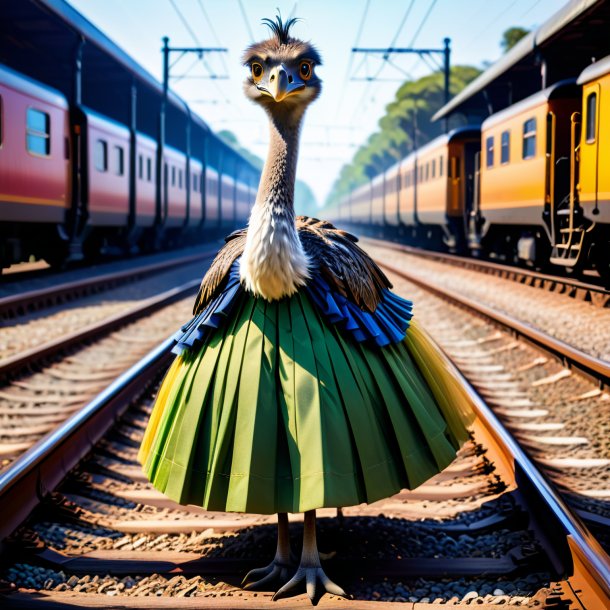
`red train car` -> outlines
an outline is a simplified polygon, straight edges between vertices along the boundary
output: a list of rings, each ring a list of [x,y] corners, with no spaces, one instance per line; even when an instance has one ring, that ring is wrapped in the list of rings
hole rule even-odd
[[[67,100],[58,92],[42,85],[0,64],[0,219],[0,260],[18,260],[25,252],[40,255],[46,251],[52,251],[58,234],[56,230],[49,230],[49,222],[53,229],[62,224],[71,201],[69,118]]]
[[[156,213],[156,183],[155,185],[157,145],[156,141],[149,137],[139,133],[136,136],[136,193],[135,197],[136,201],[136,222],[139,227],[150,227],[154,224]]]
[[[193,228],[199,227],[202,221],[204,212],[203,174],[203,166],[202,162],[194,158],[190,158],[190,165],[189,194],[189,204],[188,227]]]
[[[89,110],[85,110],[87,135],[88,171],[88,181],[87,196],[90,226],[116,227],[126,225],[129,213],[129,162],[130,134],[127,128]]]

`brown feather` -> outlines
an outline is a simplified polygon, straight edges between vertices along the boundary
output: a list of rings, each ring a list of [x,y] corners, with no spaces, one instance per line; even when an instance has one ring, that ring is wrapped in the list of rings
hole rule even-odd
[[[243,252],[246,241],[247,229],[242,229],[232,233],[225,238],[226,244],[220,249],[208,270],[202,280],[195,302],[192,314],[196,315],[202,311],[216,294],[223,284],[227,277],[231,267],[234,262]]]
[[[314,268],[318,270],[332,289],[346,297],[364,310],[374,312],[381,300],[383,289],[393,287],[388,279],[368,254],[357,245],[358,237],[337,228],[329,222],[306,216],[297,216],[296,225],[302,245]],[[241,229],[233,233],[226,238],[227,243],[218,253],[202,281],[194,308],[195,315],[202,311],[222,287],[235,260],[242,255],[246,242],[247,229]]]
[[[373,312],[381,300],[383,288],[391,288],[391,284],[385,275],[365,251],[356,245],[357,237],[336,228],[329,222],[299,215],[296,220],[299,235],[305,251],[332,289],[349,299],[362,309]]]

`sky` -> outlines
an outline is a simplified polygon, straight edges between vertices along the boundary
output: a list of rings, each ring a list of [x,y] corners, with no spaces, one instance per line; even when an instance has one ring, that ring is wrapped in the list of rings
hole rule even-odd
[[[171,46],[227,47],[228,53],[208,53],[201,60],[194,55],[186,55],[172,66],[170,86],[216,131],[227,129],[235,133],[242,145],[264,159],[267,150],[268,126],[263,111],[245,98],[241,87],[247,73],[240,60],[243,49],[253,41],[267,38],[269,30],[259,22],[264,17],[273,17],[278,7],[284,17],[295,16],[301,18],[292,31],[293,35],[313,42],[322,54],[324,64],[316,69],[323,82],[322,96],[308,109],[302,134],[298,174],[313,190],[319,204],[323,203],[342,166],[350,160],[357,149],[378,126],[378,122],[402,81],[410,76],[418,78],[431,72],[432,67],[414,55],[392,55],[387,62],[379,55],[352,54],[351,47],[410,47],[441,48],[444,37],[451,38],[451,64],[482,66],[499,58],[502,53],[500,42],[503,31],[512,25],[531,29],[542,23],[566,3],[562,0],[97,0],[68,0],[72,5],[160,81],[162,71],[161,38],[168,35]],[[377,81],[357,80],[376,75]]]

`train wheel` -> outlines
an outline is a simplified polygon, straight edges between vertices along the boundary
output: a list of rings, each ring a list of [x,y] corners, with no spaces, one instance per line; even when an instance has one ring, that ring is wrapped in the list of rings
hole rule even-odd
[[[602,243],[604,242],[593,242],[590,254],[590,259],[598,273],[605,282],[606,286],[610,286],[610,242]]]
[[[50,266],[56,269],[60,269],[65,266],[68,255],[68,249],[66,244],[62,243],[57,243],[50,247],[46,248],[44,252],[41,256]]]

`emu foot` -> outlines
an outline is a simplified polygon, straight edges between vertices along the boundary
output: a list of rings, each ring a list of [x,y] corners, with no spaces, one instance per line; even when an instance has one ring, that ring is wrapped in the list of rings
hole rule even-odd
[[[295,569],[295,563],[291,562],[282,562],[276,558],[268,565],[264,567],[251,570],[244,578],[240,586],[246,590],[257,590],[262,588],[271,583],[278,583],[283,584],[288,582]]]
[[[349,598],[345,591],[330,579],[319,564],[319,562],[304,562],[302,561],[295,574],[292,579],[279,589],[273,597],[274,601],[279,599],[292,592],[304,582],[307,593],[313,605],[316,605],[318,600],[325,592],[346,598]]]

